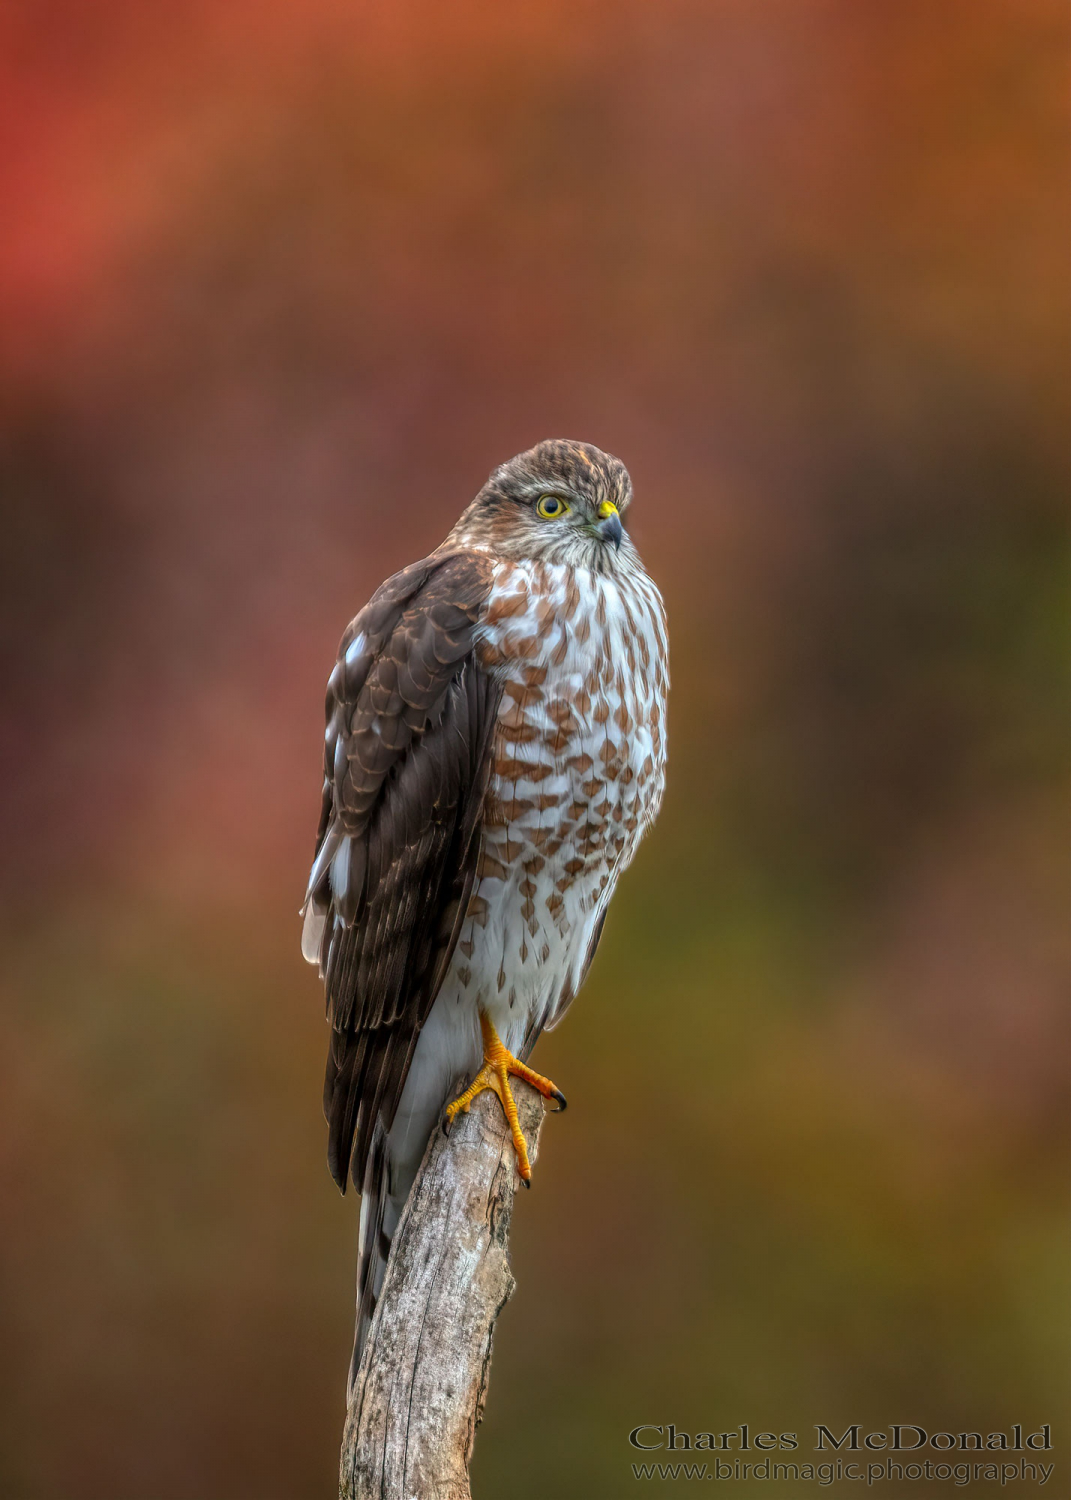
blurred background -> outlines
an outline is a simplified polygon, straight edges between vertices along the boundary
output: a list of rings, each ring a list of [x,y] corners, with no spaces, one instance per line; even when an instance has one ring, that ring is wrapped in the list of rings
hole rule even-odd
[[[493,465],[548,434],[588,439],[621,455],[635,478],[634,535],[669,604],[673,659],[670,783],[662,819],[620,892],[584,997],[535,1059],[570,1095],[569,1119],[546,1127],[535,1192],[518,1206],[512,1248],[520,1288],[503,1316],[473,1474],[477,1496],[599,1498],[632,1492],[627,1432],[640,1422],[797,1431],[809,1451],[816,1422],[990,1430],[1051,1422],[1066,1485],[1067,1411],[1067,73],[1069,16],[1056,0],[688,0],[530,3],[195,0],[168,6],[56,3],[0,11],[0,400],[4,505],[0,1082],[0,1495],[22,1500],[309,1500],[334,1493],[352,1315],[357,1203],[330,1185],[319,1099],[327,1036],[318,979],[299,957],[299,909],[318,816],[323,687],[342,628],[383,577],[436,545]]]

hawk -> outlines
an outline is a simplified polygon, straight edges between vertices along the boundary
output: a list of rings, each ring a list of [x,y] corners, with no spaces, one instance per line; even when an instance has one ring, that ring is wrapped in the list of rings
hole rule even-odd
[[[361,1195],[357,1331],[351,1382],[378,1296],[394,1231],[435,1124],[448,1125],[484,1088],[496,1091],[511,1127],[520,1177],[527,1185],[532,1174],[509,1083],[520,1076],[563,1109],[562,1092],[525,1062],[541,1032],[559,1021],[588,973],[615,886],[661,806],[666,758],[667,631],[663,603],[625,528],[633,487],[621,461],[587,443],[549,439],[496,469],[437,550],[386,581],[345,631],[327,689],[322,811],[304,911],[303,954],[323,976],[331,1033],[324,1092],[330,1171],[343,1193],[349,1174]]]

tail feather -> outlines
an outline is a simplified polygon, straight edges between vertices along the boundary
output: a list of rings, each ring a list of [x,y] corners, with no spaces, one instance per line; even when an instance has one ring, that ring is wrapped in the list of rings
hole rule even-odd
[[[399,1215],[391,1200],[390,1185],[390,1162],[388,1157],[386,1135],[381,1126],[376,1129],[369,1153],[362,1187],[359,1236],[357,1279],[357,1307],[355,1339],[348,1380],[348,1393],[352,1391],[382,1285],[394,1233]]]
[[[433,1048],[409,1079],[414,1098],[411,1107],[402,1107],[389,1127],[381,1114],[374,1115],[361,1177],[356,1175],[360,1151],[353,1151],[354,1183],[361,1191],[357,1277],[355,1339],[347,1392],[352,1393],[382,1287],[396,1231],[445,1101],[457,1092],[456,1084],[472,1070],[467,1062],[456,1079],[442,1075],[442,1060]],[[337,1088],[347,1088],[347,1116],[350,1098],[362,1097],[356,1122],[358,1142],[364,1141],[364,1114],[368,1101],[363,1088],[353,1092],[351,1079],[344,1074],[353,1061],[353,1054],[344,1057],[337,1076],[328,1078],[328,1091],[333,1098]],[[348,1121],[338,1136],[331,1166],[341,1186],[345,1181],[348,1162],[342,1159],[341,1142],[353,1140],[353,1125]],[[362,1078],[367,1078],[368,1061],[361,1058]],[[397,1055],[388,1060],[387,1067],[400,1065]],[[332,1124],[344,1112],[331,1110]]]

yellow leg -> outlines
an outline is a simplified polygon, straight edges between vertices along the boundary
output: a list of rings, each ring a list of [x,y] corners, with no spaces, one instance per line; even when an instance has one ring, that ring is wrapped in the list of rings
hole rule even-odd
[[[481,1013],[481,1026],[484,1048],[484,1064],[469,1088],[446,1108],[443,1124],[444,1131],[448,1131],[459,1112],[468,1112],[473,1099],[488,1088],[498,1095],[509,1124],[516,1154],[519,1174],[526,1186],[530,1186],[531,1171],[525,1138],[519,1124],[518,1115],[509,1082],[510,1075],[523,1079],[547,1098],[552,1098],[558,1103],[559,1112],[567,1107],[565,1097],[550,1080],[532,1070],[513,1056],[504,1046],[487,1016]]]

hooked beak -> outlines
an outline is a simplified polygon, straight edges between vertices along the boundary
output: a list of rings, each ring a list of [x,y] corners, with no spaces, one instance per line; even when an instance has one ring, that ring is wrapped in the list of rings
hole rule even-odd
[[[595,529],[600,540],[613,543],[615,549],[619,549],[623,535],[623,527],[617,507],[611,501],[605,500],[599,505],[597,513],[598,523]]]

